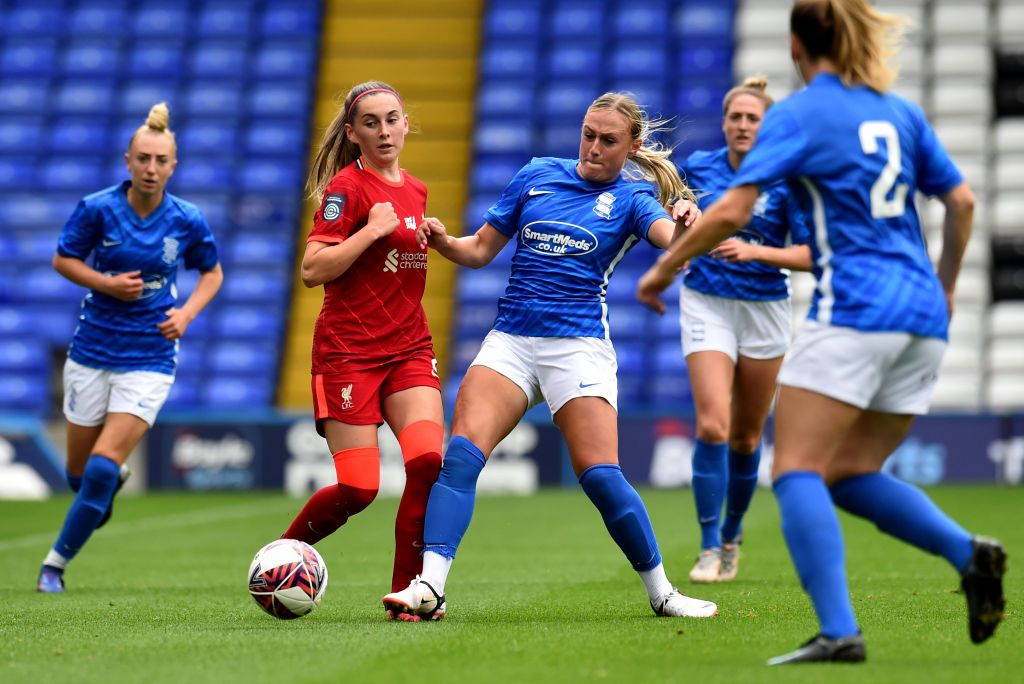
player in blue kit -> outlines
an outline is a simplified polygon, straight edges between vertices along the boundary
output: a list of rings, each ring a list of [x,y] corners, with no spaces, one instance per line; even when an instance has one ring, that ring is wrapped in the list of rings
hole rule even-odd
[[[677,265],[710,249],[747,222],[761,188],[789,178],[814,229],[812,248],[817,286],[807,320],[782,366],[776,421],[774,487],[789,553],[820,622],[820,633],[797,650],[770,660],[769,664],[866,660],[865,644],[853,612],[846,581],[842,535],[833,503],[901,540],[946,559],[959,572],[968,607],[969,638],[977,644],[991,636],[1004,615],[1003,577],[1007,555],[998,541],[972,536],[944,513],[919,489],[881,472],[882,464],[907,433],[916,415],[926,413],[944,351],[955,286],[972,223],[974,198],[918,106],[886,92],[896,76],[885,61],[894,51],[902,21],[872,8],[865,0],[797,0],[791,14],[791,54],[808,87],[769,110],[757,140],[722,199],[641,279],[637,296],[651,307],[663,310],[658,294],[672,282]],[[943,246],[936,273],[925,249],[913,198],[916,190],[939,197],[946,209]]]
[[[774,396],[777,375],[790,341],[792,322],[786,269],[811,270],[809,234],[805,220],[786,184],[780,181],[765,188],[758,198],[749,223],[705,256],[694,258],[684,274],[680,300],[682,345],[694,395],[697,439],[693,455],[693,491],[701,534],[701,552],[689,575],[691,582],[703,583],[732,581],[737,575],[743,518],[757,486],[762,431]],[[727,146],[715,150],[693,152],[682,166],[687,184],[700,194],[701,208],[712,205],[728,188],[740,164],[753,145],[765,113],[772,103],[763,78],[753,77],[728,92],[723,101],[723,129]],[[727,513],[722,522],[723,502]]]
[[[64,370],[64,411],[67,422],[67,481],[76,494],[56,542],[44,560],[36,587],[40,593],[64,592],[63,571],[95,529],[108,519],[114,495],[121,485],[124,462],[155,420],[173,384],[179,338],[219,289],[223,277],[212,232],[197,207],[164,191],[176,165],[176,145],[165,103],[152,107],[145,123],[133,135],[124,158],[132,180],[82,198],[60,235],[53,266],[62,276],[90,290],[85,297]],[[193,293],[181,307],[177,307],[176,275],[179,265],[202,272]]]
[[[411,621],[438,619],[446,610],[444,587],[454,555],[471,520],[477,479],[491,451],[515,427],[529,408],[545,399],[567,443],[572,464],[584,491],[599,510],[610,534],[644,582],[653,611],[659,616],[711,617],[718,611],[714,603],[682,596],[667,579],[649,517],[642,500],[625,479],[618,464],[616,357],[609,336],[606,294],[609,278],[626,252],[642,238],[663,249],[669,245],[678,225],[664,211],[663,204],[689,194],[667,154],[649,139],[662,122],[651,122],[629,96],[610,92],[593,101],[584,118],[578,159],[536,158],[520,170],[484,217],[485,224],[472,236],[452,238],[437,219],[428,218],[420,228],[423,241],[457,264],[474,268],[485,266],[513,237],[517,242],[505,295],[499,300],[497,320],[460,386],[454,411],[452,434],[439,478],[431,491],[426,512],[423,573],[407,589],[384,596],[383,603],[393,615]],[[678,202],[672,210],[681,227],[695,218],[696,206]],[[627,160],[633,162],[631,178],[623,173]],[[659,199],[643,174],[660,188]]]

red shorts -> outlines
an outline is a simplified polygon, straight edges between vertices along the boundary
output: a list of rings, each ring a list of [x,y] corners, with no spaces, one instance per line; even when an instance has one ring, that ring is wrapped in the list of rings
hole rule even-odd
[[[315,417],[318,431],[323,436],[322,419],[330,418],[346,424],[354,425],[383,424],[382,405],[385,398],[397,392],[414,387],[426,386],[440,390],[436,359],[431,351],[424,351],[407,358],[382,365],[368,368],[353,364],[352,369],[337,373],[312,376],[312,388]]]

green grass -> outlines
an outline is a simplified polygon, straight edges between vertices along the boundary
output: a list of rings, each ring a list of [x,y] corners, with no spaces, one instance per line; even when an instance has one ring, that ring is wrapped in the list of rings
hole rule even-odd
[[[641,585],[607,535],[596,512],[580,491],[548,491],[529,498],[482,498],[448,583],[449,613],[443,622],[426,624],[388,623],[378,601],[389,588],[394,500],[382,499],[319,547],[329,567],[329,586],[321,608],[300,620],[282,622],[265,615],[246,594],[246,572],[254,551],[280,533],[301,502],[270,494],[121,496],[112,523],[97,533],[67,572],[68,593],[54,597],[34,593],[37,568],[63,519],[69,498],[27,503],[0,501],[0,680],[5,683],[232,682],[573,682],[910,682],[1013,681],[1024,666],[1019,608],[1024,602],[1022,583],[1013,571],[1007,576],[1008,617],[994,639],[979,648],[968,641],[963,597],[955,592],[958,578],[945,562],[885,537],[861,521],[843,518],[853,601],[868,643],[869,662],[859,666],[827,665],[768,669],[763,660],[797,646],[817,630],[812,611],[796,580],[778,528],[777,510],[769,492],[759,491],[748,519],[740,576],[733,584],[697,588],[684,583],[699,545],[690,491],[644,491],[670,576],[688,593],[718,601],[721,613],[713,620],[655,619]],[[1024,499],[1019,488],[955,488],[932,489],[935,499],[967,528],[1000,537],[1012,553],[1024,547]]]

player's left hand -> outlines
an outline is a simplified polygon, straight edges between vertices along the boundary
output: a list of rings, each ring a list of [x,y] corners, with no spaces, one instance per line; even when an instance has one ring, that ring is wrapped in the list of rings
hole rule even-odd
[[[417,230],[416,235],[417,242],[422,249],[432,245],[436,249],[438,244],[447,238],[447,233],[446,228],[440,220],[434,217],[425,217]]]
[[[186,330],[192,319],[185,311],[177,308],[172,308],[165,312],[168,319],[156,325],[158,329],[165,338],[169,340],[176,340],[181,338]]]
[[[727,239],[714,248],[709,254],[713,258],[729,263],[745,262],[756,260],[757,247],[749,243],[738,239]]]
[[[636,294],[637,299],[646,306],[663,315],[666,311],[666,306],[659,295],[672,284],[675,274],[666,271],[660,263],[656,263],[639,279]]]
[[[675,202],[671,208],[670,213],[672,219],[677,222],[682,220],[685,227],[690,227],[702,216],[702,212],[696,204],[687,199],[680,199]]]

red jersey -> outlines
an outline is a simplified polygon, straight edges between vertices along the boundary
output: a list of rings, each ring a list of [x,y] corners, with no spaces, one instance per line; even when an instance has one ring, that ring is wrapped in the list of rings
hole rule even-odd
[[[427,250],[416,243],[415,233],[425,214],[427,190],[423,182],[402,170],[402,182],[394,183],[365,167],[360,159],[338,172],[326,187],[323,200],[307,242],[340,243],[366,225],[369,211],[375,203],[391,202],[401,223],[393,233],[376,241],[357,258],[344,274],[325,284],[324,302],[313,331],[312,374],[341,373],[341,365],[348,362],[371,366],[403,358],[423,350],[432,350],[431,338],[421,301],[426,284]]]

